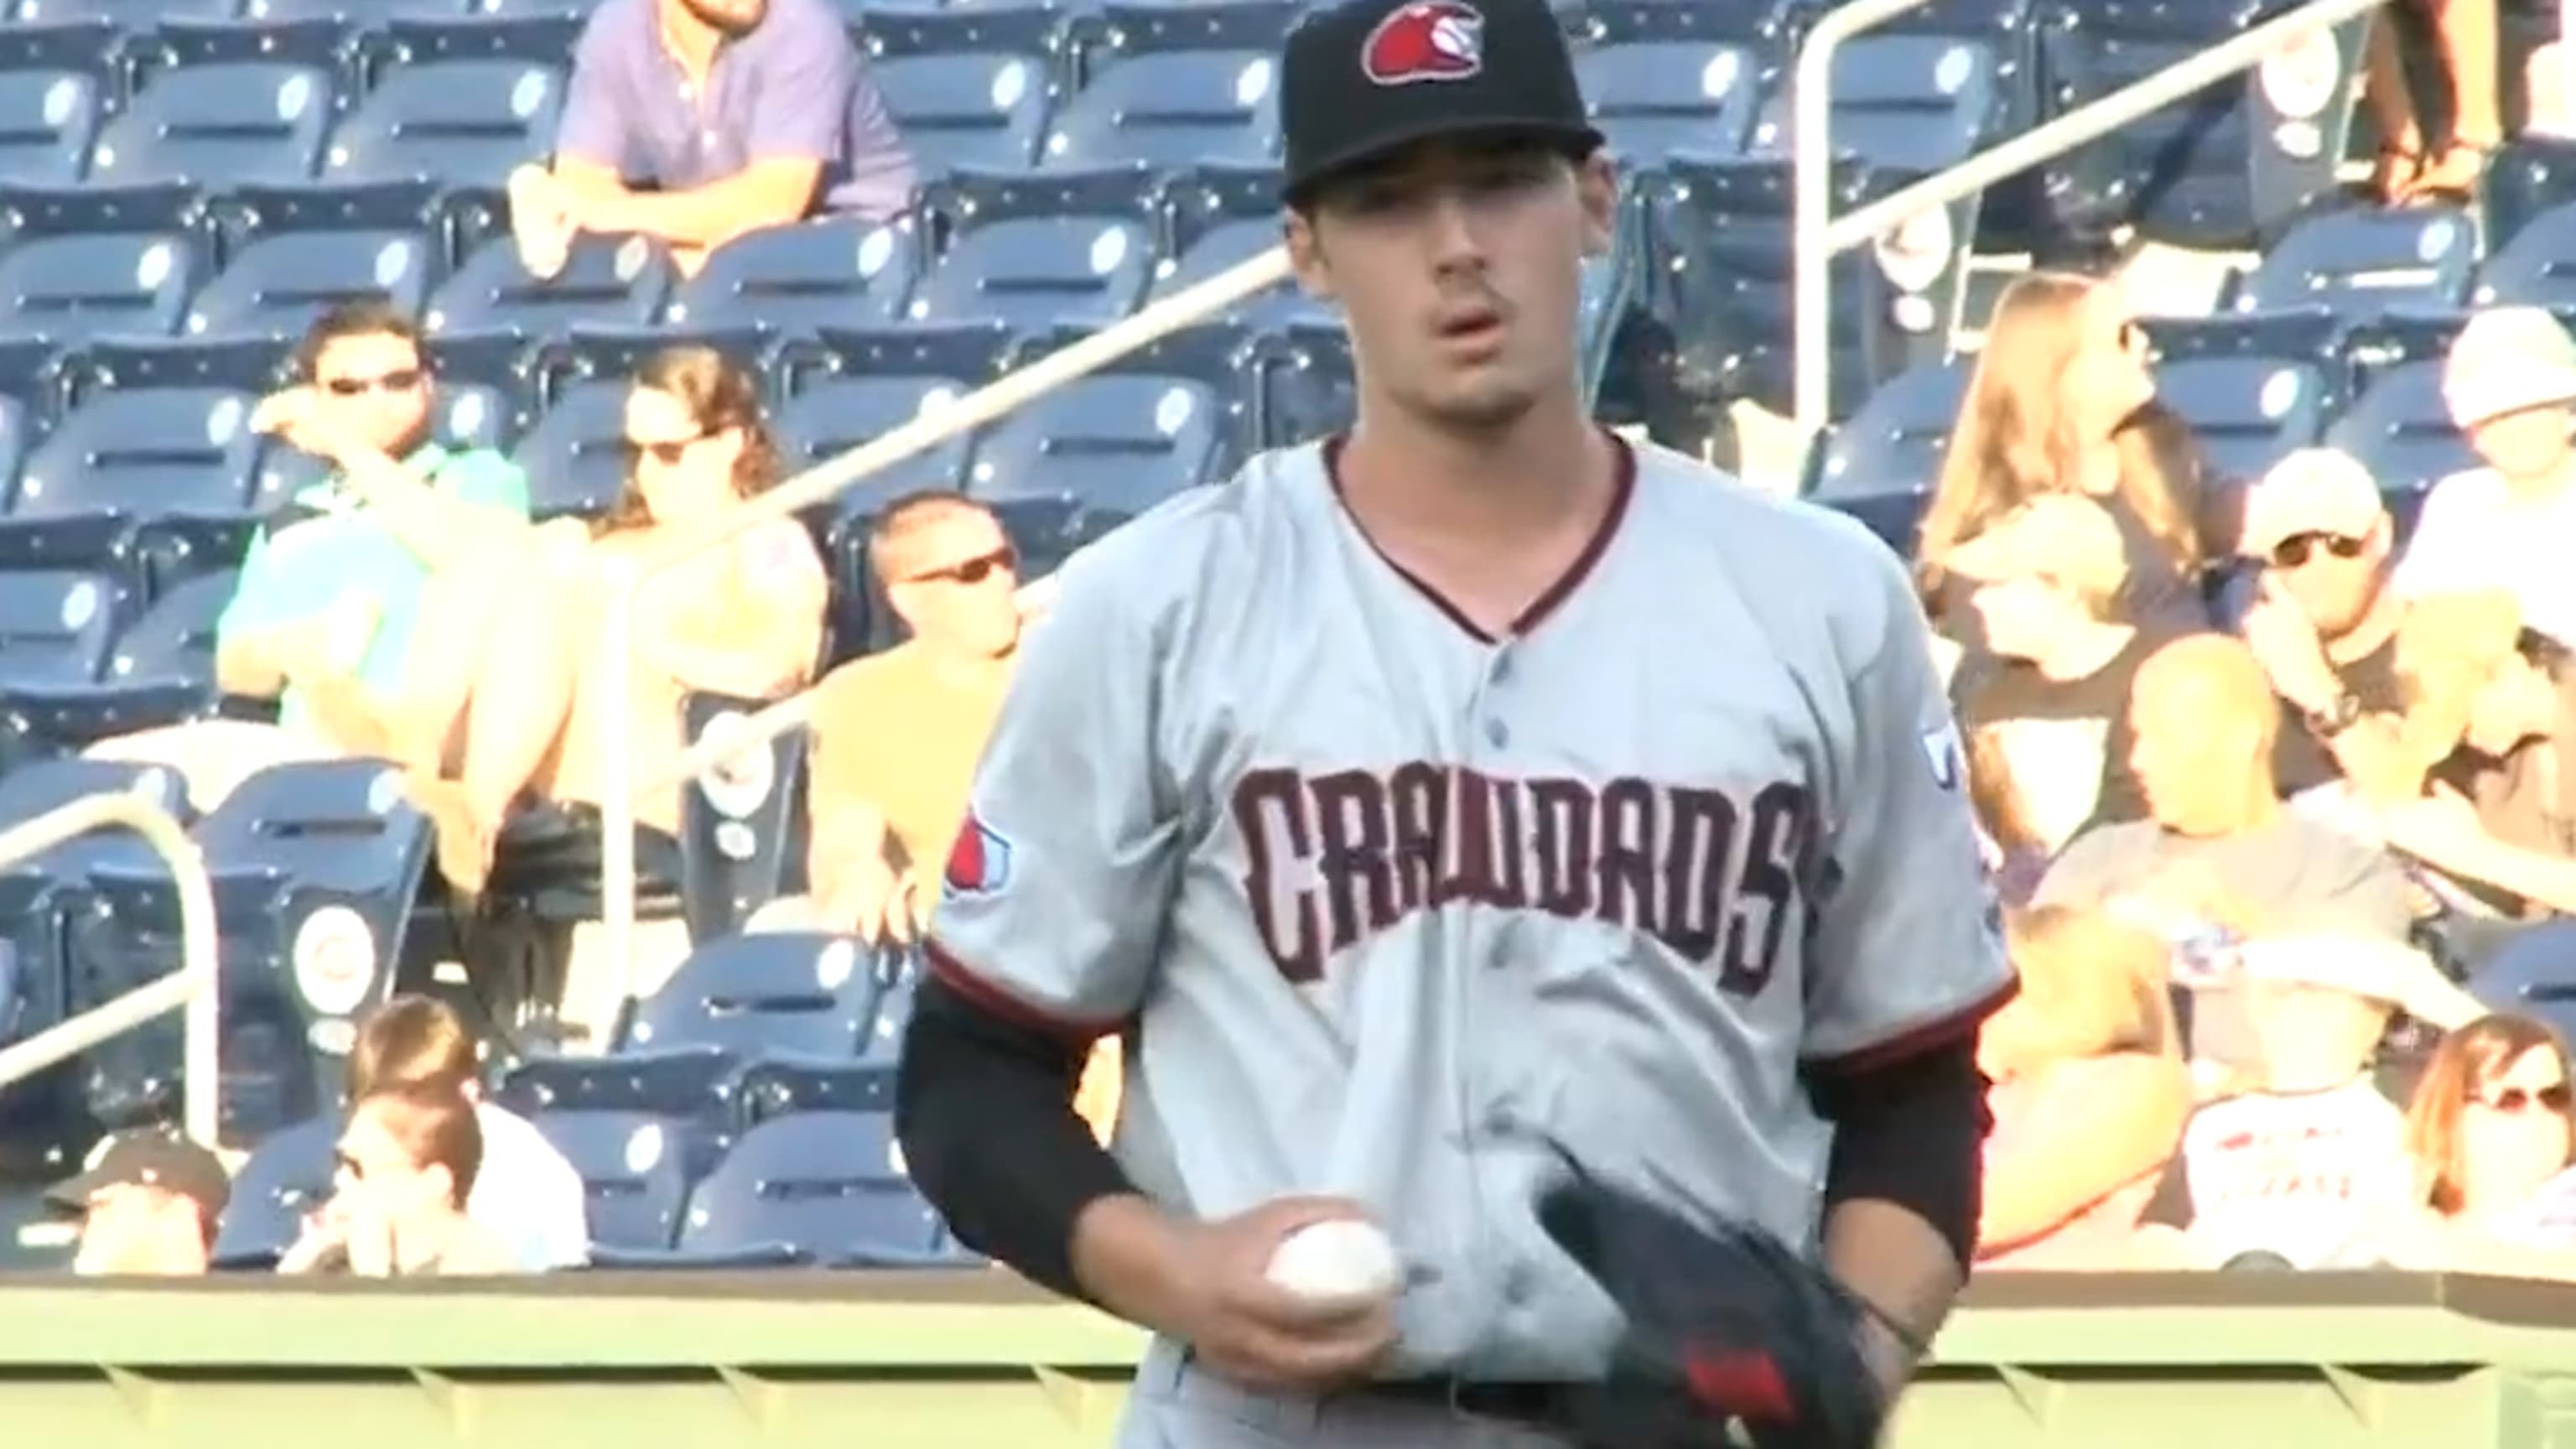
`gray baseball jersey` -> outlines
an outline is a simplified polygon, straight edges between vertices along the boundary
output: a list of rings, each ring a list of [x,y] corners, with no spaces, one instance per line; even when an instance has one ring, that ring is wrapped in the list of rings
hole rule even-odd
[[[1980,875],[1955,730],[1929,660],[1925,623],[1898,561],[1849,519],[1761,495],[1674,453],[1623,449],[1616,504],[1582,560],[1502,638],[1490,638],[1376,550],[1339,501],[1328,444],[1261,455],[1232,482],[1163,505],[1071,562],[1049,620],[1034,632],[979,772],[933,922],[932,967],[970,999],[1076,1037],[1132,1029],[1116,1154],[1139,1188],[1181,1211],[1219,1218],[1287,1193],[1342,1193],[1367,1204],[1413,1266],[1395,1371],[1518,1380],[1577,1376],[1596,1366],[1617,1322],[1608,1301],[1540,1232],[1529,1206],[1552,1160],[1497,1128],[1533,1128],[1568,1145],[1594,1170],[1812,1244],[1828,1139],[1798,1081],[1801,1065],[1852,1063],[1958,1035],[2012,990]]]

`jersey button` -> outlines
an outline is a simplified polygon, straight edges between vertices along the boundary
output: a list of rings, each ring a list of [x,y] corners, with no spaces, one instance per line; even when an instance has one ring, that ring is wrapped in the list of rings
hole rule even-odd
[[[1509,740],[1509,729],[1501,719],[1488,719],[1485,731],[1489,744],[1497,748],[1506,747]]]
[[[1532,1296],[1535,1285],[1535,1272],[1527,1261],[1514,1262],[1507,1270],[1502,1285],[1502,1296],[1507,1305],[1515,1307],[1525,1305]]]
[[[1490,673],[1490,680],[1497,685],[1507,682],[1511,674],[1511,656],[1507,651],[1496,655]]]

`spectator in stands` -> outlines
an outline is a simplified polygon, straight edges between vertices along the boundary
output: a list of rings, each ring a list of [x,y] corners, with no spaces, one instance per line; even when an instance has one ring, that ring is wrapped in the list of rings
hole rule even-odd
[[[2176,1146],[2192,1102],[2190,1079],[2172,1040],[2164,943],[2098,912],[2053,907],[2009,915],[2006,936],[2022,988],[2014,1001],[1988,1020],[1979,1039],[1979,1065],[1993,1083],[1988,1100],[1995,1124],[1986,1146],[1978,1267],[2112,1268],[2124,1264],[2130,1230]]]
[[[2523,626],[2513,594],[2492,590],[2429,596],[2412,604],[2399,637],[2400,670],[2409,698],[2406,735],[2409,751],[2432,765],[2423,796],[2382,810],[2379,823],[2391,845],[2442,871],[2488,909],[2509,917],[2534,918],[2576,910],[2576,780],[2563,771],[2559,741],[2576,737],[2576,682],[2565,645]]]
[[[841,16],[826,0],[605,0],[592,13],[577,47],[551,171],[524,167],[510,182],[513,222],[523,257],[533,275],[552,276],[577,232],[647,235],[664,243],[683,272],[694,272],[711,252],[739,235],[825,212],[889,219],[911,205],[917,169]]]
[[[363,1023],[347,1063],[347,1094],[352,1102],[392,1092],[452,1093],[472,1107],[481,1142],[480,1162],[465,1205],[467,1213],[509,1246],[519,1266],[533,1272],[585,1264],[589,1250],[585,1185],[571,1163],[526,1120],[483,1097],[477,1048],[460,1018],[446,1004],[422,995],[396,996]]]
[[[933,490],[901,499],[888,508],[868,538],[869,564],[912,637],[898,648],[847,663],[822,680],[813,699],[808,870],[823,927],[883,939],[912,940],[921,907],[919,879],[940,869],[965,810],[972,773],[1011,679],[1021,632],[1016,552],[991,510],[957,493]]]
[[[2395,529],[2375,482],[2359,462],[2340,450],[2304,449],[2283,458],[2245,496],[2242,548],[2262,565],[2255,599],[2240,622],[2244,638],[2280,703],[2271,765],[2282,796],[2299,797],[2355,776],[2373,797],[2411,793],[2407,761],[2395,751],[2396,728],[2407,701],[2396,669],[2396,637],[2406,609],[2388,584]]]
[[[2223,555],[2234,540],[2226,491],[2206,487],[2188,430],[2157,404],[2145,337],[2118,288],[2073,275],[2038,271],[2018,277],[2000,296],[1920,531],[1916,571],[1937,626],[1954,638],[1970,631],[1949,561],[1954,549],[2029,499],[2044,493],[2073,493],[2094,498],[2109,509],[2127,547],[2129,584],[2121,612],[2130,620],[2191,629],[2208,623],[2199,583],[2205,560]]]
[[[2172,633],[2162,625],[2143,627],[2123,620],[2117,605],[2128,578],[2122,540],[2108,512],[2089,498],[2046,493],[2026,502],[1951,551],[1948,570],[1973,584],[1966,597],[1980,622],[1989,657],[1970,664],[1952,683],[1961,726],[1996,740],[2010,787],[2042,847],[2052,855],[2088,823],[2141,819],[2146,809],[2129,762],[2127,697],[2138,668]]]
[[[430,439],[433,383],[415,324],[387,304],[371,299],[334,306],[309,330],[296,359],[305,381],[262,402],[252,426],[331,466],[331,477],[294,495],[257,533],[217,629],[216,678],[226,694],[279,699],[283,726],[317,735],[338,751],[382,755],[435,771],[456,744],[469,708],[523,726],[521,671],[497,667],[487,563],[492,540],[525,529],[531,501],[522,470],[495,451],[447,449]],[[535,767],[512,727],[484,732],[504,757],[488,762],[504,770]]]
[[[206,1273],[220,1217],[229,1199],[229,1174],[211,1151],[172,1130],[155,1128],[123,1131],[103,1139],[90,1155],[82,1172],[46,1192],[47,1207],[82,1219],[74,1272],[83,1275],[191,1276]]]
[[[2576,644],[2576,576],[2566,566],[2576,547],[2576,339],[2548,312],[2533,306],[2484,310],[2471,318],[2453,345],[2442,381],[2447,409],[2487,466],[2444,478],[2432,488],[2397,572],[2397,589],[2406,596],[2498,586],[2511,590],[2521,602],[2526,623],[2566,643]]]
[[[333,1195],[278,1265],[281,1274],[344,1273],[367,1277],[504,1274],[519,1271],[519,1261],[504,1241],[466,1211],[485,1149],[475,1109],[451,1087],[424,1085],[380,1091],[356,1102],[339,1142]]]
[[[2414,14],[2400,16],[2394,4],[2372,18],[2367,46],[2365,97],[2381,139],[2370,185],[2375,196],[2387,205],[2438,202],[2465,206],[2470,203],[2489,156],[2502,141],[2503,123],[2499,95],[2498,0],[2416,0],[2412,8],[2430,20],[2433,43],[2452,98],[2450,133],[2436,153],[2423,131],[2404,66],[2407,23],[2422,24]]]
[[[2542,1189],[2576,1162],[2576,1103],[2571,1103],[2570,1064],[2566,1047],[2546,1025],[2525,1016],[2490,1014],[2448,1035],[2429,1062],[2406,1117],[2405,1138],[2423,1202],[2445,1229],[2447,1263],[2491,1245],[2524,1244],[2533,1236],[2530,1218]]]
[[[2293,934],[2405,944],[2413,917],[2405,878],[2387,852],[2287,809],[2277,794],[2270,763],[2279,713],[2262,670],[2245,643],[2225,635],[2199,633],[2165,644],[2139,670],[2130,697],[2131,759],[2152,818],[2091,828],[2072,842],[2041,882],[2033,903],[2100,907],[2162,936],[2177,952],[2176,978],[2188,980],[2202,942],[2233,935]],[[2204,1080],[2260,1068],[2256,1044],[2241,996],[2222,980],[2195,994],[2184,1030],[2184,1051]],[[2417,1019],[2439,1026],[2470,1019],[2481,1009],[2419,957],[2395,998]]]
[[[2404,1146],[2404,1116],[2373,1082],[2369,1066],[2391,1016],[2390,984],[2411,970],[2399,945],[2330,935],[2265,937],[2244,946],[2242,996],[2259,1050],[2242,1089],[2195,1110],[2183,1131],[2181,1144],[2140,1217],[2141,1261],[2225,1268],[2247,1254],[2272,1254],[2299,1268],[2368,1266],[2402,1253],[2414,1229],[2412,1170]]]

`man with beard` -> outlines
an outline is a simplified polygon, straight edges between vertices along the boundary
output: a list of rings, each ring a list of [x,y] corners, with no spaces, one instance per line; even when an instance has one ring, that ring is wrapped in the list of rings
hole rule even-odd
[[[638,234],[661,240],[684,272],[694,272],[710,252],[741,234],[827,212],[887,219],[909,206],[917,179],[914,163],[839,16],[825,0],[606,0],[592,14],[577,47],[552,170],[525,166],[510,179],[512,222],[524,262],[534,275],[552,275],[577,233]]]

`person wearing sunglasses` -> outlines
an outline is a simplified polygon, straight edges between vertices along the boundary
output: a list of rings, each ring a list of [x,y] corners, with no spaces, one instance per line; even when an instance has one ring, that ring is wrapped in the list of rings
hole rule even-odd
[[[2576,548],[2576,338],[2545,309],[2507,306],[2479,312],[2463,327],[2452,347],[2442,378],[2443,399],[2454,422],[2483,465],[2442,479],[2430,490],[2396,573],[2396,589],[2406,597],[2498,585],[2515,593],[2530,627],[2576,645],[2576,576],[2565,564]]]
[[[857,659],[831,672],[817,689],[812,728],[812,821],[808,872],[822,927],[898,942],[916,935],[916,880],[936,872],[964,815],[972,772],[1011,678],[1022,629],[1017,553],[990,509],[953,491],[930,491],[897,500],[877,521],[867,542],[870,565],[911,638],[894,649]]]
[[[2375,480],[2358,460],[2336,449],[2308,448],[2286,455],[2246,493],[2241,549],[2260,566],[2254,597],[2238,625],[2281,703],[2282,721],[2274,742],[2274,782],[2285,798],[2304,798],[2351,778],[2379,796],[2409,796],[2419,780],[2392,744],[2393,721],[2404,711],[2405,696],[2396,671],[2396,635],[2406,607],[2389,585],[2394,527]]]
[[[2479,1018],[2452,1032],[2432,1055],[2406,1114],[2405,1143],[2419,1181],[2420,1200],[2443,1232],[2446,1266],[2460,1267],[2469,1255],[2532,1238],[2531,1217],[2544,1191],[2576,1162],[2576,1107],[2571,1107],[2570,1060],[2565,1046],[2547,1025],[2523,1015],[2497,1014]]]

